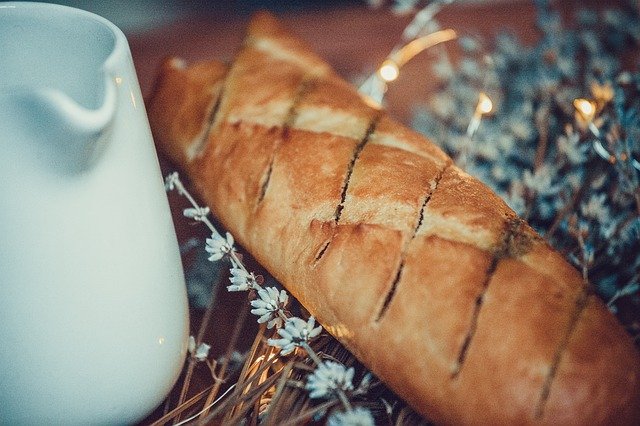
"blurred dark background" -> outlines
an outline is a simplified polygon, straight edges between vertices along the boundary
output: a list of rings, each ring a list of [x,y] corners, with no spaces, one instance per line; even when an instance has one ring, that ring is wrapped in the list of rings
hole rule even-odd
[[[44,0],[50,3],[62,4],[90,11],[108,19],[117,25],[126,33],[136,33],[148,30],[161,25],[169,23],[186,15],[219,13],[226,13],[240,17],[250,14],[259,9],[267,9],[277,12],[288,12],[329,9],[341,6],[358,5],[366,5],[366,0],[202,0],[61,0]]]

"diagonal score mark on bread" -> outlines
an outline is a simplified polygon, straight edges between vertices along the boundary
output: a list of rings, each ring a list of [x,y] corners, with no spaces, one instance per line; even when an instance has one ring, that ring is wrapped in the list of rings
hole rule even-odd
[[[409,245],[413,241],[419,230],[424,222],[424,212],[431,198],[437,189],[442,178],[447,169],[451,166],[452,162],[447,162],[442,170],[440,170],[433,180],[429,181],[428,188],[423,200],[420,205],[419,213],[409,239],[407,239],[402,249],[400,257],[400,262],[393,282],[376,317],[376,322],[379,322],[386,312],[396,292],[399,283],[401,279],[405,264],[406,258],[406,253]]]
[[[458,355],[456,364],[452,373],[452,378],[456,378],[460,373],[466,359],[467,352],[473,340],[478,324],[482,307],[492,278],[496,270],[501,259],[511,256],[516,256],[527,252],[530,247],[530,242],[516,236],[521,235],[522,220],[515,218],[508,218],[504,224],[505,228],[502,235],[502,241],[492,251],[492,259],[485,273],[485,277],[480,290],[475,300],[474,308],[468,329]]]
[[[155,138],[161,140],[170,140],[174,143],[163,148],[173,160],[180,163],[186,163],[192,161],[196,151],[201,151],[208,140],[214,118],[218,111],[224,79],[227,72],[227,67],[219,61],[206,61],[187,67],[185,62],[176,58],[169,58],[162,63],[158,77],[155,81],[152,98],[146,100],[149,119]],[[170,111],[175,120],[169,125],[157,121],[164,117]]]
[[[377,118],[371,121],[364,135],[355,147],[352,157],[348,165],[344,182],[342,186],[340,203],[336,207],[334,217],[334,221],[336,224],[340,224],[342,213],[344,208],[351,181],[351,177],[353,176],[353,171],[359,158],[368,142],[371,134],[375,133],[375,128],[377,124]]]
[[[202,154],[208,143],[210,134],[216,122],[222,99],[224,95],[222,87],[213,105],[205,126],[200,137],[188,146],[186,152],[187,161],[191,161],[195,158]]]
[[[298,87],[290,105],[288,112],[282,125],[282,138],[287,139],[289,136],[289,131],[296,119],[298,111],[298,107],[301,101],[304,97],[312,88],[315,82],[314,79],[307,78],[302,80],[302,81]],[[270,159],[269,164],[264,176],[261,180],[262,181],[260,195],[257,202],[259,203],[263,200],[268,188],[272,171],[273,171],[273,164],[277,150],[277,146]]]
[[[564,353],[567,349],[572,335],[576,332],[580,318],[587,306],[590,293],[588,283],[585,283],[583,291],[578,294],[575,303],[575,307],[565,333],[554,355],[553,361],[549,368],[543,384],[535,410],[535,418],[541,418],[544,414],[544,409],[550,395],[554,380],[556,379],[561,360]]]
[[[585,294],[582,277],[485,186],[452,164],[444,153],[422,137],[370,107],[318,57],[280,27],[273,17],[262,13],[252,20],[247,39],[227,73],[219,63],[165,70],[148,105],[153,131],[161,148],[184,169],[217,217],[272,275],[283,283],[320,322],[386,383],[424,415],[438,423],[510,423],[535,424],[572,422],[629,423],[640,417],[640,362],[629,338],[599,300]],[[186,157],[189,145],[202,140],[203,131],[209,135],[191,159]],[[600,359],[617,359],[614,368]],[[599,395],[599,404],[593,404],[591,395]],[[301,89],[311,79],[314,87]]]

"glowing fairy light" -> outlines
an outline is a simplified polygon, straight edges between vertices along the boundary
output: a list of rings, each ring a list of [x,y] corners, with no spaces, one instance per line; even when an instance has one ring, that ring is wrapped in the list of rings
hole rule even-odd
[[[578,98],[573,100],[573,105],[576,111],[575,116],[576,120],[580,126],[587,127],[596,138],[593,142],[593,148],[599,156],[612,164],[616,161],[615,156],[610,153],[603,145],[600,139],[600,132],[593,122],[597,111],[595,102],[584,98]]]
[[[477,130],[478,130],[482,117],[492,112],[493,110],[493,102],[486,93],[480,91],[478,98],[478,102],[471,120],[467,129],[467,136],[471,139]]]
[[[592,123],[595,117],[596,111],[596,106],[594,102],[586,99],[578,98],[573,101],[574,108],[576,109],[576,113],[580,120],[587,124]]]
[[[386,82],[390,82],[395,80],[399,75],[399,69],[398,65],[394,62],[390,60],[386,60],[379,69],[378,72],[379,76]]]
[[[403,66],[417,55],[426,50],[442,43],[456,39],[457,35],[455,31],[451,29],[447,29],[434,32],[416,39],[393,51],[381,65],[374,74],[369,77],[360,87],[360,91],[365,94],[376,104],[380,104],[387,90],[387,84],[397,79]]]
[[[596,102],[594,101],[582,98],[578,98],[573,101],[573,105],[576,111],[576,120],[580,126],[588,128],[595,137],[593,144],[593,148],[600,157],[612,164],[616,163],[617,159],[602,143],[600,131],[594,122],[598,110]],[[638,170],[640,170],[640,162],[633,158],[631,158],[631,165]],[[626,161],[630,158],[624,153],[620,157],[621,161]]]
[[[490,113],[493,109],[493,103],[489,97],[483,92],[479,92],[479,99],[478,104],[476,109],[481,115],[485,115]]]

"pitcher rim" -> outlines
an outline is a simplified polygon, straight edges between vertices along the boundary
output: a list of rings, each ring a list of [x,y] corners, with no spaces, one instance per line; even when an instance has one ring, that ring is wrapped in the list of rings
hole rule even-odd
[[[52,10],[65,11],[68,13],[72,13],[87,20],[91,20],[108,28],[114,37],[114,45],[112,50],[106,58],[102,66],[107,73],[115,68],[113,62],[117,61],[116,57],[119,51],[127,47],[126,37],[120,28],[106,18],[92,12],[82,9],[70,6],[58,4],[42,2],[12,1],[7,2],[0,2],[0,11],[3,9],[17,9]]]

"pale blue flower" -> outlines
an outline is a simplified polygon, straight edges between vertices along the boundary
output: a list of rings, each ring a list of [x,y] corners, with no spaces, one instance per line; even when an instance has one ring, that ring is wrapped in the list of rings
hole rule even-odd
[[[438,78],[443,80],[447,80],[451,79],[454,75],[454,69],[450,61],[446,57],[442,57],[432,66],[432,70],[434,75]]]
[[[314,371],[307,377],[307,382],[305,387],[309,392],[309,398],[330,398],[335,397],[338,391],[348,392],[354,389],[352,381],[355,371],[353,367],[347,368],[343,365],[337,362],[331,361],[324,361],[322,364],[318,365]]]
[[[475,61],[469,58],[465,58],[461,61],[460,68],[460,72],[469,79],[474,80],[480,79],[483,75],[479,64]]]
[[[529,169],[524,171],[522,180],[526,188],[527,188],[538,194],[545,196],[546,195],[555,195],[559,189],[559,185],[552,183],[555,179],[555,169],[547,163],[532,172]]]
[[[232,265],[230,269],[231,276],[229,278],[231,285],[227,286],[227,290],[231,292],[240,291],[246,291],[252,289],[257,290],[261,288],[258,282],[258,277],[252,272],[250,273],[245,270],[247,269],[241,268],[232,258]]]
[[[402,15],[408,14],[414,11],[417,6],[418,0],[395,0],[393,5],[392,10],[395,14]],[[425,23],[419,22],[423,24]]]
[[[192,357],[199,361],[204,361],[208,356],[211,346],[205,343],[201,343],[196,346],[196,341],[194,337],[190,335],[188,345],[188,350]]]
[[[279,339],[268,339],[267,343],[272,346],[281,348],[281,354],[286,355],[292,352],[295,348],[307,343],[312,339],[320,334],[322,330],[321,326],[315,327],[315,321],[314,317],[310,317],[308,322],[296,317],[293,317],[286,320],[283,328],[278,329],[278,334],[282,337]]]
[[[508,126],[509,130],[513,135],[516,139],[525,140],[529,140],[532,136],[534,134],[534,130],[531,121],[526,120],[519,116],[513,116],[508,122]]]
[[[327,424],[329,426],[374,426],[374,420],[370,411],[363,407],[357,407],[353,409],[345,411],[334,411],[328,419]]]
[[[284,310],[289,300],[288,294],[283,290],[278,291],[278,289],[274,287],[267,287],[258,291],[258,298],[249,302],[254,309],[250,310],[252,314],[259,316],[258,323],[267,323],[267,328],[271,328],[275,326],[280,327],[283,321],[281,316],[284,315]]]
[[[177,184],[179,183],[179,175],[177,172],[173,172],[166,176],[165,181],[165,187],[166,191],[171,191],[175,189]]]
[[[185,208],[183,211],[183,215],[188,218],[193,219],[197,221],[202,221],[210,212],[209,207],[201,207],[197,207]]]
[[[226,238],[224,238],[219,234],[213,231],[211,238],[207,238],[205,242],[205,249],[210,255],[208,259],[211,261],[216,261],[222,259],[226,255],[230,254],[233,250],[234,240],[232,236],[228,231],[226,234]]]
[[[464,51],[470,53],[477,52],[480,48],[481,46],[478,40],[475,38],[467,36],[462,36],[464,37],[460,37],[459,42],[460,45]]]
[[[580,210],[583,216],[588,218],[595,219],[598,223],[602,224],[606,223],[609,219],[610,214],[608,206],[605,204],[606,198],[606,194],[602,193],[598,194],[592,194],[587,202],[583,202],[580,206]]]
[[[566,156],[570,164],[576,165],[585,162],[587,159],[587,154],[588,146],[580,143],[580,135],[576,132],[571,132],[558,136],[557,143],[558,151]]]

